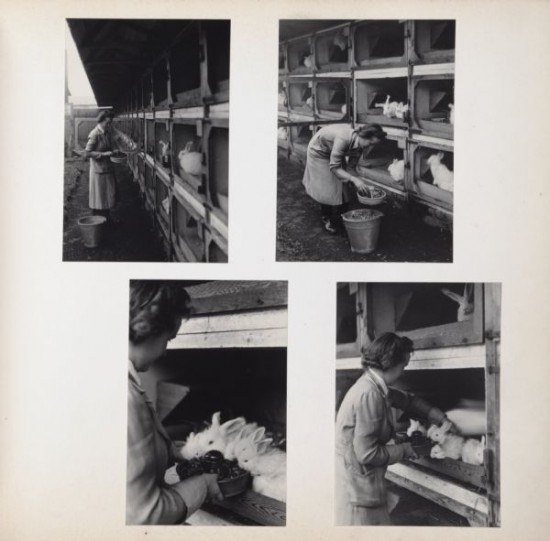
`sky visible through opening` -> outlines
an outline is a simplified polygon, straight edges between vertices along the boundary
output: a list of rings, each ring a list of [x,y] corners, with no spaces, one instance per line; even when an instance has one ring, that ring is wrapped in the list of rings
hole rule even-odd
[[[72,36],[70,32],[68,24],[66,24],[66,53],[68,85],[70,94],[69,102],[76,105],[97,105],[92,89],[82,63],[77,49]]]

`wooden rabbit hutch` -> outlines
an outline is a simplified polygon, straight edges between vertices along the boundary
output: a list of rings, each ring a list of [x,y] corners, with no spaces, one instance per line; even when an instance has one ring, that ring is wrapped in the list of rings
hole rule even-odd
[[[228,193],[230,20],[119,20],[69,19],[68,23],[99,106],[111,106],[116,114],[115,125],[138,144],[139,152],[129,157],[128,164],[140,188],[168,257],[174,261],[205,262],[227,262],[228,244]],[[191,153],[194,166],[185,170],[182,166],[182,156]]]
[[[336,404],[338,408],[346,392],[362,373],[360,354],[361,348],[384,332],[392,332],[409,337],[413,341],[415,350],[410,362],[396,386],[423,398],[444,411],[454,410],[461,405],[475,407],[485,427],[486,444],[483,464],[479,466],[452,459],[422,458],[402,461],[389,467],[386,478],[391,483],[454,513],[467,526],[500,526],[500,434],[499,411],[500,325],[501,284],[417,283],[339,283],[337,289],[337,319]],[[409,421],[396,409],[397,430],[406,430]],[[443,293],[443,289],[453,292],[456,298],[463,299],[466,309],[459,312],[460,303]]]
[[[211,281],[184,284],[192,300],[193,313],[190,319],[184,321],[176,338],[170,342],[167,356],[141,377],[144,387],[155,404],[160,418],[176,444],[182,444],[190,432],[202,429],[205,421],[210,422],[213,412],[220,411],[223,420],[241,416],[266,428],[279,444],[280,448],[285,448],[286,416],[287,282],[232,281]],[[208,525],[236,524],[247,525],[286,525],[286,507],[285,503],[255,492],[251,487],[243,494],[228,498],[221,504],[206,504],[187,521],[191,524]]]
[[[311,127],[308,132],[302,127],[306,123],[316,127],[331,123],[348,123],[354,126],[366,123],[379,123],[387,133],[390,140],[399,143],[398,148],[390,144],[385,155],[378,148],[376,160],[369,156],[358,171],[371,185],[389,189],[389,195],[402,202],[414,202],[428,208],[445,222],[451,223],[453,212],[453,187],[435,183],[432,176],[426,172],[423,152],[444,150],[447,154],[442,164],[452,173],[454,109],[455,20],[321,20],[313,21],[285,20],[280,22],[279,66],[279,99],[278,116],[279,126],[300,132],[299,143],[294,145],[283,138],[278,138],[280,155],[304,164],[308,143],[314,131]],[[404,171],[403,178],[396,181],[387,170],[394,159],[401,160]],[[404,112],[396,116],[383,105],[387,102],[403,105]]]

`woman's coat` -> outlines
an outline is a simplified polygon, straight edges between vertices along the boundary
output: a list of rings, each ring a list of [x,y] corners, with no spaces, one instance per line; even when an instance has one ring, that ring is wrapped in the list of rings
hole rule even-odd
[[[132,364],[129,362],[127,480],[126,509],[126,524],[171,524],[180,523],[192,512],[200,506],[206,497],[206,484],[201,475],[170,486],[165,483],[165,472],[176,460],[181,460],[173,443],[158,418],[153,406],[139,383],[139,378]]]
[[[113,165],[109,157],[103,157],[100,153],[114,150],[113,142],[114,136],[109,130],[105,131],[99,124],[89,134],[85,149],[86,156],[90,158],[89,189],[89,207],[93,209],[109,209],[115,206],[116,198],[116,181]]]

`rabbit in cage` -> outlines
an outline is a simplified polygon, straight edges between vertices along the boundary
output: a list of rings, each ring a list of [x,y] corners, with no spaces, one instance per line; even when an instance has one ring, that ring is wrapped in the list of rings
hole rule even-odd
[[[397,118],[404,119],[405,114],[408,110],[408,105],[402,102],[392,101],[390,102],[391,95],[387,94],[385,103],[379,103],[375,104],[375,107],[382,107],[383,111],[382,112],[383,115],[389,118]]]
[[[474,438],[470,438],[465,441],[462,451],[462,461],[469,464],[478,465],[482,465],[484,461],[485,437],[486,436],[482,436],[481,440]]]
[[[243,427],[241,429],[237,435],[228,442],[224,452],[224,457],[229,460],[237,460],[239,454],[245,450],[249,445],[253,445],[256,441],[260,441],[265,433],[265,428],[259,426],[254,422],[252,423],[248,423]],[[253,438],[254,432],[256,434]]]
[[[415,432],[420,432],[423,436],[427,435],[427,430],[419,420],[414,419],[410,419],[410,424],[406,431],[407,435],[407,436],[411,437],[414,431]]]
[[[266,438],[259,441],[250,440],[251,444],[242,449],[238,456],[238,462],[240,467],[250,472],[253,477],[253,487],[257,492],[281,501],[286,501],[286,453],[272,446],[272,438]],[[254,434],[258,434],[257,430]]]
[[[202,154],[198,152],[192,150],[193,142],[189,141],[186,145],[184,149],[179,152],[178,157],[179,162],[181,167],[186,173],[197,176],[202,173]]]
[[[404,160],[394,159],[388,167],[388,171],[395,182],[400,182],[404,180],[405,174]]]
[[[453,192],[454,182],[454,173],[448,169],[448,167],[440,161],[444,158],[443,152],[439,152],[431,155],[427,160],[433,179],[433,184],[447,191]]]
[[[447,457],[457,460],[461,459],[462,451],[465,441],[463,437],[456,434],[451,433],[450,429],[453,424],[449,421],[444,423],[441,427],[432,424],[427,431],[427,435],[431,440],[436,442],[438,444],[432,448],[430,457],[434,458],[442,458]]]
[[[287,140],[288,138],[288,129],[285,127],[279,127],[278,130],[278,139],[281,140]]]
[[[346,50],[348,47],[348,41],[346,37],[343,33],[338,33],[334,38],[333,42],[335,46],[339,48],[342,52]]]
[[[442,293],[453,300],[458,304],[457,319],[458,322],[469,320],[473,317],[473,312],[474,308],[473,301],[473,284],[465,284],[464,288],[464,292],[462,296],[446,288],[441,289]]]
[[[313,55],[311,54],[307,54],[309,55],[304,55],[302,62],[303,65],[308,68],[311,69],[313,65]]]

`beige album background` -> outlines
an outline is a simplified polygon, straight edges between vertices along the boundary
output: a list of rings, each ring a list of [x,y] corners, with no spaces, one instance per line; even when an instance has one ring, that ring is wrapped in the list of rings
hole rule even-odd
[[[181,539],[350,539],[547,539],[549,534],[550,378],[550,308],[549,165],[550,3],[542,1],[463,1],[287,0],[119,1],[4,0],[0,13],[0,169],[1,305],[0,396],[0,540],[67,540]],[[457,18],[455,155],[456,159],[454,264],[275,263],[277,55],[279,18]],[[503,282],[501,402],[502,452],[502,527],[498,529],[378,528],[333,528],[333,447],[336,281],[440,281]],[[231,18],[231,61],[229,265],[174,264],[62,263],[64,45],[66,17],[127,18]],[[286,528],[233,528],[125,527],[127,303],[129,278],[279,279],[289,281],[288,411],[289,478]]]

